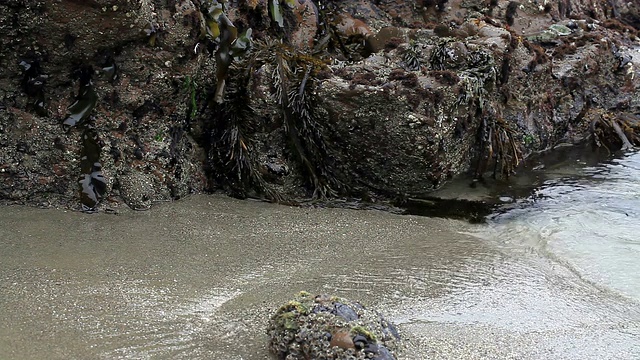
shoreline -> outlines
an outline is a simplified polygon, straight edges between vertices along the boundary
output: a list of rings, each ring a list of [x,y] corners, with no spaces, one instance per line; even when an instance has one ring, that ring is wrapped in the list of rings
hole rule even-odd
[[[640,342],[630,334],[640,330],[640,306],[613,299],[577,282],[574,276],[532,253],[506,250],[491,241],[461,233],[479,228],[460,221],[388,214],[384,212],[294,208],[259,202],[240,201],[220,196],[194,196],[184,201],[161,205],[148,212],[127,211],[117,216],[95,215],[88,217],[57,210],[42,210],[26,207],[0,208],[0,247],[0,268],[5,306],[0,307],[0,357],[40,359],[92,358],[265,359],[267,355],[265,328],[269,316],[298,290],[331,293],[359,301],[396,322],[406,343],[398,359],[549,358],[620,359],[640,353]]]

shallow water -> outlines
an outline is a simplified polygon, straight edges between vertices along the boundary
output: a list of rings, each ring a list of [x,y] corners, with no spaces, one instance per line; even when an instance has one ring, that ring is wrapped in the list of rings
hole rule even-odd
[[[300,290],[331,293],[363,302],[398,323],[405,342],[400,359],[640,359],[640,311],[638,265],[638,212],[640,161],[635,154],[607,165],[574,171],[565,180],[547,181],[538,200],[518,203],[513,210],[497,215],[486,225],[470,225],[459,221],[395,215],[381,212],[332,209],[302,209],[248,201],[238,201],[219,196],[197,196],[178,202],[160,205],[147,212],[123,212],[119,215],[77,213],[19,207],[0,207],[0,359],[267,359],[265,329],[268,318],[278,306]]]
[[[487,232],[489,238],[504,239],[501,243],[521,247],[529,247],[572,271],[583,280],[597,287],[640,302],[640,153],[633,152],[600,165],[583,167],[574,175],[546,181],[538,190],[534,200],[529,199],[521,202],[516,209],[493,217]]]

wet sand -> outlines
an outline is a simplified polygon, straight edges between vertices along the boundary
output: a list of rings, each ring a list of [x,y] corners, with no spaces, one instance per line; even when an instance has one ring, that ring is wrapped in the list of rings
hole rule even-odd
[[[0,207],[0,359],[267,359],[265,328],[269,315],[296,292],[331,293],[365,303],[397,323],[406,342],[399,359],[640,359],[640,305],[581,280],[569,270],[526,247],[503,247],[499,241],[473,236],[478,228],[459,221],[394,215],[382,212],[329,209],[301,209],[216,196],[196,196],[182,201],[158,205],[148,212],[123,211],[120,215],[78,213],[20,207]]]

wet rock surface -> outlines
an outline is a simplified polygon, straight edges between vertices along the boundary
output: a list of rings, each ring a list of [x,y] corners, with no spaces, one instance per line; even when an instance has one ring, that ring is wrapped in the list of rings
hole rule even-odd
[[[389,360],[397,359],[393,352],[398,349],[400,336],[394,325],[375,312],[367,309],[358,303],[324,294],[315,296],[302,291],[292,300],[281,307],[271,319],[267,331],[270,339],[269,348],[278,358],[290,360],[301,359],[366,359]]]
[[[353,197],[367,201],[425,196],[459,174],[470,172],[477,178],[512,175],[526,157],[559,144],[594,139],[596,145],[611,150],[638,145],[640,99],[638,95],[640,56],[638,5],[634,2],[570,0],[549,3],[460,1],[296,1],[294,6],[282,5],[276,17],[267,0],[224,2],[225,24],[235,39],[251,27],[252,47],[241,57],[233,42],[216,35],[217,19],[211,19],[216,0],[155,1],[96,0],[92,2],[34,0],[1,2],[0,7],[0,154],[0,197],[3,202],[80,208],[84,129],[92,130],[100,147],[101,194],[96,208],[126,205],[146,210],[155,201],[180,198],[192,193],[221,189],[231,195],[289,202],[304,198]],[[224,63],[221,54],[233,57]]]

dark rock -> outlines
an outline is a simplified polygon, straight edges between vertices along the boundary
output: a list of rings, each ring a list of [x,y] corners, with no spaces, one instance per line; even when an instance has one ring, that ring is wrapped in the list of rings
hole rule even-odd
[[[363,351],[368,354],[370,353],[373,354],[373,359],[378,360],[394,360],[396,359],[390,351],[385,347],[380,345],[374,344],[369,344],[367,348]]]
[[[360,350],[364,350],[369,344],[369,339],[368,339],[364,336],[360,334],[358,334],[354,336],[352,340],[354,345],[356,349]]]
[[[339,316],[343,318],[347,321],[354,321],[358,319],[358,314],[350,307],[348,305],[337,302],[335,303],[334,304],[334,310],[332,311],[334,314]]]
[[[278,176],[282,176],[286,175],[290,172],[289,171],[286,165],[280,164],[271,163],[267,163],[266,166],[269,171],[273,174]]]

